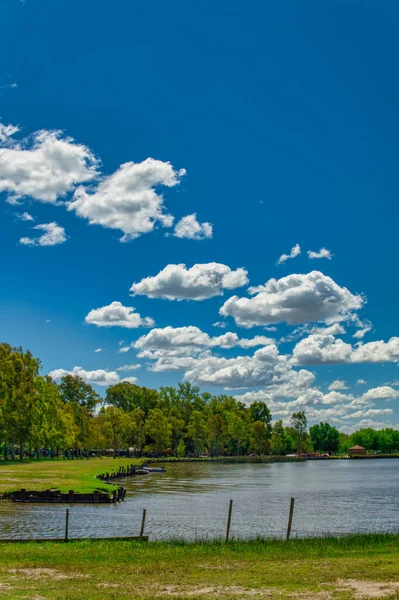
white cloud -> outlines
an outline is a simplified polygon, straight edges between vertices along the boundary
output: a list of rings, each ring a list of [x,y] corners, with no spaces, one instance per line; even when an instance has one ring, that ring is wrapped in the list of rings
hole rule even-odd
[[[199,353],[208,348],[218,347],[226,349],[235,347],[250,348],[258,346],[265,346],[275,343],[272,339],[265,336],[256,336],[252,339],[240,339],[236,333],[228,332],[219,336],[210,336],[197,327],[193,326],[188,326],[175,328],[170,326],[153,329],[147,334],[141,337],[129,346],[138,350],[148,350],[161,352],[161,354],[145,355],[140,355],[140,357],[157,359],[156,358],[168,356],[192,356]]]
[[[352,346],[337,338],[332,335],[312,334],[297,343],[293,350],[293,364],[304,365],[331,364],[349,362],[352,352]]]
[[[94,352],[97,353],[104,351],[104,348],[100,348],[102,347],[95,349]]]
[[[15,202],[24,197],[31,197],[42,202],[53,203],[75,188],[78,184],[90,181],[97,177],[98,161],[93,154],[86,146],[76,143],[72,138],[64,137],[62,132],[42,130],[35,133],[29,138],[19,141],[9,139],[19,129],[12,126],[0,125],[0,142],[3,146],[0,165],[0,192],[8,192],[8,202]]]
[[[164,298],[170,300],[182,300],[187,299],[202,300],[223,294],[224,289],[233,289],[248,284],[247,271],[241,267],[234,271],[224,264],[216,263],[208,263],[206,264],[196,264],[192,267],[187,269],[185,264],[169,264],[155,276],[145,278],[131,286],[132,295],[140,294],[152,298]]]
[[[359,385],[363,385],[367,384],[367,381],[363,379],[358,379],[356,383]]]
[[[174,232],[174,236],[179,238],[183,238],[196,240],[200,240],[212,238],[213,232],[213,228],[212,224],[208,222],[200,223],[198,222],[196,213],[183,217],[176,225]]]
[[[329,250],[323,247],[317,252],[315,251],[307,251],[307,252],[309,259],[318,259],[325,258],[329,260],[331,260],[333,255],[332,254]]]
[[[64,243],[68,238],[65,233],[65,229],[54,222],[50,223],[37,225],[32,229],[38,230],[46,232],[39,237],[35,238],[25,237],[20,238],[19,243],[23,245],[34,246],[52,246]]]
[[[5,125],[1,123],[0,124],[0,143],[4,144],[7,143],[12,136],[19,131],[19,127],[17,126],[9,125]]]
[[[137,370],[141,368],[141,364],[127,364],[117,368],[116,371],[120,371],[124,372],[128,371]]]
[[[57,369],[50,372],[49,375],[55,380],[61,379],[63,377],[68,374],[81,377],[86,383],[102,386],[114,385],[120,381],[119,375],[115,371],[111,371],[100,369],[91,371],[87,371],[81,367],[76,366],[70,371],[63,369]]]
[[[292,259],[300,255],[301,253],[301,249],[299,244],[297,244],[291,249],[290,254],[282,254],[279,258],[277,262],[277,264],[281,264],[288,260],[288,259]]]
[[[132,384],[136,384],[137,380],[138,381],[137,377],[135,377],[131,376],[133,377],[128,377],[121,379],[121,382],[127,382]]]
[[[277,280],[272,278],[264,285],[248,288],[252,298],[241,298],[234,296],[228,299],[221,308],[219,312],[222,316],[232,316],[238,325],[249,327],[274,323],[285,322],[290,325],[311,322],[323,322],[330,323],[348,318],[354,310],[358,310],[363,305],[363,298],[359,295],[354,295],[346,287],[341,287],[331,278],[318,271],[313,271],[307,274],[292,274]]]
[[[345,390],[349,388],[346,385],[345,381],[339,380],[337,379],[330,384],[328,388],[330,391],[341,390]]]
[[[366,321],[368,322],[362,323],[360,322],[362,328],[356,331],[353,335],[354,338],[359,339],[363,339],[366,334],[370,331],[372,330],[372,324],[370,321]]]
[[[395,399],[399,397],[399,390],[396,390],[389,386],[382,386],[370,389],[365,393],[363,394],[362,398],[368,400],[376,400],[381,399],[390,400]]]
[[[295,364],[307,365],[349,363],[366,363],[389,362],[399,362],[399,337],[392,337],[388,342],[380,341],[365,343],[359,343],[354,347],[340,339],[335,338],[333,335],[313,334],[298,342],[293,351],[293,360]]]
[[[143,317],[138,313],[134,312],[136,308],[123,306],[121,302],[115,301],[109,305],[96,309],[92,309],[85,318],[85,322],[89,324],[93,324],[99,327],[123,327],[131,329],[141,327],[150,327],[154,325],[154,320],[149,317]]]
[[[221,322],[219,321],[212,324],[213,327],[218,327],[223,329],[227,327],[227,323],[223,321]]]
[[[27,212],[22,212],[24,213],[18,214],[16,215],[19,220],[26,222],[30,222],[34,221],[34,217]]]
[[[90,224],[97,224],[105,227],[122,231],[123,235],[120,241],[128,241],[141,235],[152,231],[157,224],[163,227],[171,227],[174,220],[173,216],[164,212],[163,197],[154,190],[159,186],[173,187],[179,184],[181,178],[185,173],[184,169],[176,171],[169,162],[163,162],[152,158],[148,158],[140,163],[129,162],[121,165],[115,173],[108,177],[104,177],[96,189],[92,192],[81,186],[75,192],[73,200],[68,203],[68,209],[74,211],[80,216],[88,219]]]

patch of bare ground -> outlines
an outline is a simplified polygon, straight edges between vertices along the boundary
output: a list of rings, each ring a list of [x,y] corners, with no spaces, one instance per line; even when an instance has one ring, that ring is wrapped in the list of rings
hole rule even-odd
[[[267,598],[281,596],[281,592],[271,588],[261,588],[257,589],[238,586],[176,586],[169,585],[161,587],[152,588],[146,592],[151,591],[151,597],[163,597],[167,596],[174,597],[202,597],[222,598],[228,596],[236,596],[242,598],[248,597]]]
[[[23,577],[37,580],[49,578],[53,580],[75,579],[80,578],[86,578],[90,577],[89,575],[76,573],[64,573],[55,569],[45,568],[24,568],[20,569],[9,569],[8,572],[9,574],[13,575],[13,579],[19,577]]]
[[[382,598],[387,597],[399,592],[399,582],[383,582],[364,580],[346,579],[348,580],[338,580],[337,583],[339,587],[335,590],[350,590],[354,592],[354,598]]]

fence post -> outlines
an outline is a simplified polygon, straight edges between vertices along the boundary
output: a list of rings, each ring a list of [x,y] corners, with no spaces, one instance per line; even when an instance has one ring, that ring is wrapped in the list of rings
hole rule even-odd
[[[287,538],[285,539],[289,540],[291,531],[293,516],[294,505],[295,499],[293,498],[291,498],[290,507],[288,524],[287,531]]]
[[[65,530],[65,542],[68,542],[69,524],[69,510],[67,507],[66,512]]]
[[[140,537],[143,537],[144,533],[145,522],[146,518],[146,510],[144,507],[143,511],[141,527],[140,533]]]
[[[230,529],[231,523],[232,509],[233,501],[234,500],[230,499],[229,507],[227,524],[226,537],[226,542],[230,541],[229,540]]]

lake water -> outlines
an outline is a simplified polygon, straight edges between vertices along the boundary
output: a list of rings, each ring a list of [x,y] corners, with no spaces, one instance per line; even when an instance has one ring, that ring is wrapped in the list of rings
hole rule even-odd
[[[271,535],[285,536],[291,495],[295,499],[292,536],[309,536],[327,534],[345,534],[357,532],[399,532],[399,460],[390,459],[362,460],[313,461],[293,463],[251,464],[181,463],[167,466],[167,474],[158,473],[119,480],[128,489],[125,502],[117,505],[70,505],[70,537],[108,537],[139,534],[143,507],[147,509],[146,532],[152,540],[181,537],[187,539],[217,538],[225,536],[229,500],[233,499],[231,535],[242,538]],[[0,501],[0,537],[48,537],[63,536],[66,505],[49,505],[19,504]]]

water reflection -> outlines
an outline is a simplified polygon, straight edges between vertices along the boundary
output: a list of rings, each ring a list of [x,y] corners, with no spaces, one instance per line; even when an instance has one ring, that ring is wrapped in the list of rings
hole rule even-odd
[[[398,489],[399,461],[383,459],[372,461],[344,461],[229,465],[205,463],[168,465],[166,474],[154,473],[144,477],[128,478],[120,483],[128,489],[125,502],[119,505],[70,505],[70,537],[83,537],[137,535],[140,529],[142,509],[147,508],[146,532],[153,540],[180,537],[187,539],[224,537],[229,499],[234,501],[231,535],[244,538],[266,535],[283,536],[286,528],[290,496],[296,499],[292,534],[300,536],[375,531],[397,531],[399,527],[398,513],[399,505]],[[14,504],[4,500],[0,505],[0,537],[61,537],[64,531],[65,505],[46,506],[29,504]]]

